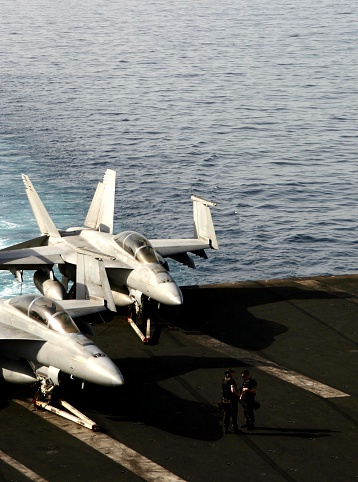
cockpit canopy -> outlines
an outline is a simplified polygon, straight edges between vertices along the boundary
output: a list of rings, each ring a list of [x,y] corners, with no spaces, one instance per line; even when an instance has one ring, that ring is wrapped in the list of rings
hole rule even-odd
[[[158,259],[155,251],[148,239],[142,235],[136,232],[132,231],[124,231],[124,232],[117,234],[114,239],[118,245],[122,248],[129,254],[133,256],[138,261],[142,263],[158,263]]]
[[[39,323],[47,326],[51,329],[61,334],[70,333],[78,333],[79,330],[70,316],[60,305],[49,298],[35,295],[24,295],[22,296],[16,297],[9,300],[9,304],[13,306],[23,313]]]

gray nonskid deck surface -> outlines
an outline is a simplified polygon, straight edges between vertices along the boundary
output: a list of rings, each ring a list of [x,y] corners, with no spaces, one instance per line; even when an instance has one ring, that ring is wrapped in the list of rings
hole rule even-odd
[[[128,325],[125,317],[119,316],[109,323],[96,326],[96,342],[116,363],[125,377],[125,386],[115,390],[87,385],[82,391],[78,383],[68,381],[63,385],[61,395],[104,428],[103,440],[80,426],[65,431],[66,423],[54,415],[34,412],[30,405],[33,389],[4,386],[2,391],[0,451],[46,481],[151,480],[158,467],[158,478],[206,482],[243,480],[302,481],[352,480],[358,478],[358,465],[356,460],[358,407],[357,361],[358,275],[246,282],[183,288],[184,306],[174,309],[165,308],[155,334],[160,339],[157,344],[143,345]],[[222,373],[229,367],[235,369],[239,384],[242,368],[247,367],[258,383],[257,398],[262,405],[256,416],[256,430],[238,435],[223,435],[221,419],[216,403],[220,398]],[[29,480],[29,477],[2,458],[0,480]],[[239,411],[240,423],[244,421]]]

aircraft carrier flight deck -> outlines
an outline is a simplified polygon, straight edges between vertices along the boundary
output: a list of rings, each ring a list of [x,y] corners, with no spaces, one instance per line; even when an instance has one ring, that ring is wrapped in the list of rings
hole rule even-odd
[[[143,344],[130,326],[125,316],[117,316],[110,322],[94,326],[96,343],[116,364],[124,376],[125,385],[114,389],[85,384],[83,390],[79,381],[66,379],[57,394],[101,426],[101,432],[96,432],[46,411],[33,409],[34,388],[2,384],[0,419],[0,481],[131,481],[186,481],[195,482],[238,481],[352,481],[358,478],[357,448],[358,444],[358,275],[243,282],[182,288],[184,305],[163,309],[158,324],[152,326],[151,343]],[[242,372],[246,367],[257,382],[257,398],[262,407],[256,412],[256,426],[254,431],[243,429],[241,434],[223,434],[222,414],[217,405],[221,398],[221,381],[227,368],[232,368],[239,386]],[[239,424],[245,423],[239,406]]]

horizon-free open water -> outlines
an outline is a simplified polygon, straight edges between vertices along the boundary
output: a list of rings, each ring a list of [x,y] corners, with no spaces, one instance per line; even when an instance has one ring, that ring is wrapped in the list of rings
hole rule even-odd
[[[190,237],[192,233],[191,193],[219,203],[212,211],[221,251],[209,251],[209,260],[196,259],[197,271],[171,262],[172,272],[179,284],[186,285],[246,280],[357,273],[358,194],[357,163],[358,94],[357,8],[355,2],[273,0],[204,2],[149,0],[55,2],[15,0],[0,0],[1,21],[0,28],[0,135],[1,185],[0,248],[37,236],[39,232],[21,182],[21,172],[29,175],[58,227],[82,224],[97,183],[108,167],[118,171],[114,230],[134,229],[150,237]],[[16,296],[21,290],[9,272],[0,273],[0,295]],[[30,275],[26,275],[23,291],[34,291]]]

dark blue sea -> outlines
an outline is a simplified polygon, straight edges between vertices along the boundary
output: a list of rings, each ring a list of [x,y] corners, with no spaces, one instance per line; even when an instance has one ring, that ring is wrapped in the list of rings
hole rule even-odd
[[[0,188],[0,248],[37,236],[38,229],[25,194],[20,173],[28,174],[58,227],[82,225],[97,183],[108,167],[117,171],[115,230],[134,229],[150,237],[192,237],[192,193],[218,203],[212,212],[221,251],[209,253],[209,261],[198,259],[196,271],[171,262],[172,273],[181,285],[352,273],[358,272],[358,25],[356,1],[350,0],[249,0],[171,0],[87,0],[52,2],[45,0],[0,0]],[[0,273],[0,295],[10,296],[20,294],[20,286],[7,271]],[[26,276],[23,291],[34,291],[30,274]]]

